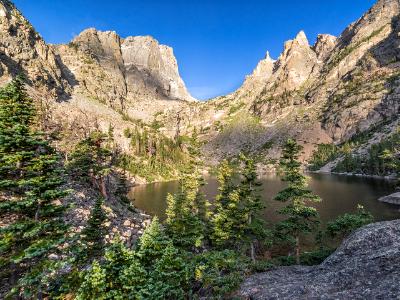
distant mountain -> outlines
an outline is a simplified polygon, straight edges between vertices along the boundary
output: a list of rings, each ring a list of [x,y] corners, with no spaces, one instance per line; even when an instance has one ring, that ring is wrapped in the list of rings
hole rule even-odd
[[[209,101],[194,117],[188,117],[192,123],[207,129],[208,143],[205,148],[211,157],[222,157],[228,155],[235,155],[240,151],[270,154],[273,158],[278,156],[280,143],[288,137],[295,137],[304,147],[303,159],[309,158],[316,145],[322,143],[341,143],[362,133],[374,129],[377,133],[371,142],[377,142],[389,132],[393,132],[398,124],[400,108],[400,4],[398,0],[380,0],[358,20],[346,28],[338,38],[325,34],[319,35],[315,44],[310,45],[303,30],[292,40],[285,43],[283,52],[275,62],[268,54],[257,66],[251,75],[247,76],[242,86],[232,94]],[[204,121],[197,123],[196,118]],[[247,113],[251,118],[244,117]],[[259,126],[254,123],[255,119]]]
[[[117,141],[125,151],[129,151],[129,142],[123,135],[124,130],[139,120],[146,123],[157,122],[160,131],[168,135],[189,134],[196,128],[205,143],[204,152],[210,163],[223,157],[236,155],[241,151],[277,158],[282,141],[288,137],[295,137],[304,147],[303,159],[308,159],[319,143],[338,144],[356,137],[363,132],[374,132],[364,143],[364,148],[380,141],[397,128],[400,109],[400,4],[398,0],[380,0],[358,20],[347,27],[339,37],[323,34],[319,35],[314,45],[309,44],[306,34],[302,31],[292,40],[285,43],[282,54],[275,60],[268,54],[245,79],[243,85],[234,93],[205,102],[197,102],[189,93],[179,75],[177,63],[171,48],[161,45],[154,39],[148,36],[121,38],[114,32],[103,32],[92,29],[85,30],[67,45],[47,45],[30,24],[8,0],[0,0],[0,84],[4,84],[17,74],[23,72],[30,80],[30,92],[36,99],[46,99],[51,109],[51,121],[75,134],[64,137],[64,143],[69,144],[95,127],[105,130],[111,125],[115,128]]]

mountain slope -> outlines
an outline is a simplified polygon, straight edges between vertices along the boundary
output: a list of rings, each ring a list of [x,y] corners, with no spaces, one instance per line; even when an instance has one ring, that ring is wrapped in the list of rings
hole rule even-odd
[[[318,144],[340,144],[355,138],[362,133],[374,130],[373,138],[363,141],[362,150],[396,131],[400,106],[400,22],[400,4],[398,0],[380,0],[358,20],[347,27],[339,37],[323,34],[319,35],[315,44],[310,45],[304,32],[300,31],[294,39],[285,43],[282,54],[275,60],[267,54],[236,92],[204,103],[193,101],[179,74],[176,60],[171,48],[162,45],[149,36],[121,38],[114,32],[89,29],[84,31],[67,45],[47,45],[9,1],[0,0],[1,39],[0,44],[0,83],[4,83],[21,71],[26,73],[30,81],[32,95],[39,99],[49,99],[49,119],[54,127],[65,128],[63,143],[72,144],[93,129],[98,128],[104,131],[111,126],[115,128],[116,139],[122,149],[129,152],[129,140],[125,139],[122,131],[138,122],[157,125],[158,130],[171,137],[179,133],[185,135],[197,130],[205,144],[203,153],[207,161],[213,163],[226,156],[234,156],[243,151],[275,158],[279,156],[280,146],[286,138],[293,137],[304,146],[303,160],[309,159]],[[356,153],[360,149],[350,149]]]
[[[307,38],[302,31],[292,40],[285,43],[284,50],[276,61],[268,56],[258,64],[252,75],[248,76],[241,87],[232,94],[209,101],[201,110],[200,114],[189,116],[191,127],[198,119],[197,126],[208,129],[203,138],[208,141],[205,149],[210,157],[236,155],[240,151],[269,154],[273,157],[278,157],[280,143],[288,137],[295,137],[304,147],[303,159],[309,159],[317,144],[326,143],[340,144],[372,128],[379,128],[383,124],[393,123],[388,128],[394,132],[398,122],[400,98],[400,48],[399,25],[400,5],[398,0],[380,0],[358,20],[346,28],[338,38],[330,35],[319,35],[315,45],[309,45]],[[243,117],[247,115],[251,120],[259,123],[252,132],[243,128]],[[251,139],[245,138],[252,135]]]

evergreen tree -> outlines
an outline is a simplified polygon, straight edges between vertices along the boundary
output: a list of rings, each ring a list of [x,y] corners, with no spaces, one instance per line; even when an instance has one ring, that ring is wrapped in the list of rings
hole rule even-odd
[[[83,273],[83,281],[77,293],[77,299],[141,299],[140,292],[145,286],[147,279],[147,273],[143,268],[132,250],[127,249],[118,239],[108,247],[105,254],[104,261],[101,265],[96,261],[94,261],[90,270]]]
[[[214,230],[213,239],[215,244],[226,247],[239,247],[250,250],[250,255],[253,261],[255,261],[255,242],[262,241],[268,236],[264,226],[265,225],[260,213],[264,207],[259,194],[259,188],[261,184],[258,182],[255,164],[253,160],[241,154],[239,158],[240,167],[237,171],[225,160],[221,165],[219,169],[218,179],[220,184],[219,193],[216,198],[216,208],[213,220]],[[236,185],[234,176],[235,170],[240,180]]]
[[[83,239],[85,243],[86,250],[84,254],[87,258],[91,259],[101,257],[104,251],[104,238],[106,230],[104,224],[107,218],[103,210],[102,206],[104,202],[104,198],[98,198],[95,203],[92,209],[89,219],[85,228],[82,232]]]
[[[342,239],[349,235],[353,231],[369,223],[373,222],[373,216],[367,211],[365,209],[362,205],[358,205],[357,212],[353,214],[351,213],[347,213],[336,218],[335,220],[328,222],[326,229],[326,235],[331,239],[338,238]]]
[[[144,233],[140,239],[137,251],[133,251],[125,247],[120,241],[116,241],[107,248],[104,261],[101,264],[96,261],[93,263],[91,269],[83,272],[83,281],[77,295],[77,299],[184,299],[187,294],[188,284],[188,273],[186,263],[176,248],[173,247],[172,242],[166,235],[157,218],[154,218],[152,223],[146,229]]]
[[[177,246],[185,248],[189,250],[202,246],[205,235],[207,212],[206,200],[200,190],[200,183],[196,176],[187,175],[182,179],[180,181],[180,191],[174,195],[169,194],[167,197],[167,208],[166,212],[167,216],[166,223],[167,232]]]
[[[121,156],[119,160],[119,164],[122,168],[122,170],[118,175],[117,188],[116,186],[115,194],[121,201],[122,203],[126,204],[131,211],[134,211],[134,207],[133,207],[132,203],[128,197],[128,194],[130,190],[128,182],[127,173],[127,164],[128,166],[127,157],[125,156]]]
[[[289,139],[284,146],[280,162],[280,166],[284,173],[283,181],[287,182],[288,186],[276,195],[275,200],[286,203],[286,206],[277,211],[288,218],[281,222],[277,226],[278,231],[293,241],[295,245],[296,263],[300,264],[300,235],[311,233],[318,223],[318,213],[316,209],[307,204],[322,201],[319,197],[314,194],[307,187],[307,180],[301,171],[301,164],[298,159],[302,147],[293,140]]]
[[[223,160],[218,169],[217,179],[219,184],[218,190],[219,192],[215,199],[215,210],[212,219],[213,228],[212,239],[214,244],[220,247],[225,246],[239,238],[240,240],[243,235],[243,231],[238,228],[235,228],[235,223],[239,221],[235,213],[238,208],[239,197],[238,186],[234,182],[234,170],[231,164],[227,160]]]
[[[188,289],[189,275],[188,268],[184,260],[180,255],[177,249],[170,245],[164,250],[164,252],[161,258],[155,262],[153,269],[149,272],[149,280],[146,288],[140,292],[144,299],[186,299],[187,289]]]
[[[207,230],[209,218],[209,203],[201,191],[201,187],[205,184],[204,180],[200,174],[201,161],[200,157],[199,145],[196,130],[191,137],[188,150],[189,150],[190,157],[185,169],[183,177],[180,181],[180,189],[178,193],[174,195],[169,194],[167,197],[167,211],[166,209],[167,218],[166,222],[167,228],[167,232],[173,240],[175,245],[189,249],[198,248],[204,244],[204,239],[207,234]]]
[[[265,208],[261,200],[261,197],[259,193],[259,188],[261,184],[258,180],[258,178],[254,161],[242,154],[240,157],[243,167],[241,174],[240,193],[240,197],[243,204],[243,214],[247,219],[247,223],[244,228],[244,237],[249,240],[251,258],[255,263],[255,241],[264,241],[267,236],[267,232],[265,229],[265,223],[263,219],[260,215],[261,211]]]
[[[163,254],[165,249],[173,243],[171,241],[164,231],[157,217],[154,217],[152,221],[149,226],[147,226],[144,232],[139,241],[138,245],[137,254],[144,266],[148,268],[152,266],[156,260],[161,258]]]
[[[71,159],[68,166],[70,173],[75,177],[80,178],[89,183],[90,183],[101,192],[106,199],[108,198],[107,189],[107,177],[110,171],[112,160],[112,154],[111,150],[107,148],[107,135],[106,135],[99,131],[95,131],[90,134],[90,136],[77,144],[71,156]]]
[[[61,187],[63,182],[59,162],[59,158],[42,134],[33,129],[34,124],[35,112],[32,100],[26,94],[22,77],[18,77],[0,91],[0,218],[3,224],[0,230],[0,265],[3,270],[9,270],[10,285],[14,286],[13,293],[28,298],[42,298],[45,292],[46,286],[45,279],[55,265],[54,261],[49,260],[49,255],[59,252],[58,246],[64,241],[67,228],[62,219],[64,207],[56,201],[67,194]]]

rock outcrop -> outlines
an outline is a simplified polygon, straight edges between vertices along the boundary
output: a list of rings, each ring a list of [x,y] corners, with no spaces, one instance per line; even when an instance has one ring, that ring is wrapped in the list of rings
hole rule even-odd
[[[400,192],[399,192],[386,196],[382,197],[378,199],[379,201],[388,203],[393,204],[400,205]]]
[[[337,41],[337,37],[327,34],[319,34],[317,38],[317,40],[313,48],[317,55],[317,58],[321,61],[319,62],[324,62],[329,56],[332,50],[333,50],[336,45]]]
[[[250,277],[242,284],[239,294],[243,299],[326,299],[398,299],[400,295],[400,220],[384,222],[368,225],[356,231],[328,258],[321,265],[309,267],[301,266],[284,267],[264,273],[257,274]]]
[[[135,37],[129,37],[124,40],[121,47],[126,73],[128,92],[134,94],[141,93],[142,90],[148,89],[155,94],[171,99],[182,100],[194,100],[188,92],[182,80],[179,75],[177,62],[173,52],[172,48],[164,45],[160,45],[155,39],[149,36],[139,36]]]
[[[63,128],[78,123],[82,127],[90,129],[96,124],[103,128],[111,125],[118,129],[126,124],[115,118],[115,113],[121,115],[125,121],[133,122],[137,119],[149,123],[157,119],[166,134],[173,135],[178,127],[182,134],[191,134],[195,128],[201,130],[201,137],[206,143],[206,154],[216,160],[227,155],[237,155],[240,151],[259,152],[277,158],[282,141],[291,136],[304,146],[303,160],[307,160],[319,143],[343,143],[358,134],[376,128],[383,124],[395,124],[389,128],[394,128],[400,114],[400,4],[398,0],[380,0],[358,20],[347,27],[339,37],[323,34],[319,35],[315,44],[311,46],[304,32],[300,31],[294,39],[285,43],[282,54],[275,61],[267,54],[236,92],[204,103],[194,102],[180,77],[175,57],[171,48],[159,44],[154,38],[147,36],[122,38],[115,32],[87,29],[67,45],[47,45],[28,22],[8,0],[0,0],[0,84],[4,84],[17,73],[24,72],[28,77],[34,94],[55,100],[68,95],[68,101],[54,103],[55,118],[63,118]],[[249,120],[259,122],[256,127],[253,123],[242,126],[258,132],[245,134],[254,138],[230,145],[230,141],[237,140],[233,128],[238,121]]]
[[[176,59],[173,54],[172,48],[159,44],[154,38],[147,36],[130,37],[123,39],[114,32],[109,31],[103,32],[92,28],[84,31],[67,45],[55,46],[56,51],[60,54],[60,58],[65,66],[69,69],[76,82],[76,89],[83,94],[101,101],[113,108],[124,111],[135,105],[135,102],[151,102],[155,100],[184,100],[191,101],[195,100],[188,92],[183,81],[180,77]]]
[[[48,46],[32,26],[15,7],[12,3],[6,0],[0,1],[0,85],[4,85],[17,75],[23,73],[28,77],[32,86],[43,95],[47,97],[58,97],[69,91],[70,87],[63,77],[57,55],[52,48]]]
[[[25,74],[29,82],[31,96],[40,99],[63,100],[76,96],[83,96],[104,104],[121,113],[128,115],[133,118],[140,118],[150,120],[154,114],[167,108],[177,106],[177,102],[191,101],[195,100],[188,92],[179,74],[178,67],[172,48],[159,44],[153,37],[130,37],[123,39],[114,32],[109,31],[103,32],[91,28],[84,31],[67,45],[48,45],[9,0],[0,0],[0,85],[4,85],[18,74]]]
[[[384,125],[396,130],[400,113],[400,4],[398,0],[380,0],[359,19],[347,27],[339,37],[326,34],[319,35],[315,44],[310,46],[306,35],[302,31],[292,40],[286,42],[282,53],[275,62],[268,56],[260,62],[252,74],[247,76],[242,86],[232,94],[212,100],[202,108],[202,114],[187,117],[191,124],[200,118],[205,118],[202,127],[210,128],[205,138],[211,142],[206,147],[209,157],[222,157],[227,154],[234,155],[241,151],[262,152],[275,158],[279,157],[279,148],[283,141],[289,137],[294,138],[305,147],[302,159],[307,160],[318,143],[343,143],[361,133],[369,131],[373,128],[381,136],[386,136]],[[217,141],[228,140],[223,138],[238,116],[245,114],[253,115],[265,128],[255,140],[257,144],[249,146],[246,140],[241,145],[220,145]],[[374,143],[366,141],[369,145]]]

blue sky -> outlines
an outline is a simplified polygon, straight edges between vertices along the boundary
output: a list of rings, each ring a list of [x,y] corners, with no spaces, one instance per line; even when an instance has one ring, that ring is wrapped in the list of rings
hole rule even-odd
[[[162,43],[173,47],[178,61],[180,72],[190,92],[200,100],[228,93],[239,87],[246,75],[252,72],[258,61],[264,57],[267,49],[275,59],[282,50],[285,41],[294,37],[300,30],[304,30],[312,44],[318,33],[327,33],[339,35],[346,26],[357,19],[374,4],[375,0],[280,0],[177,0],[173,1],[149,0],[38,0],[13,0],[17,6],[30,21],[48,43],[66,43],[83,30],[89,27],[94,27],[100,30],[114,30],[123,37],[134,35],[151,35]]]

